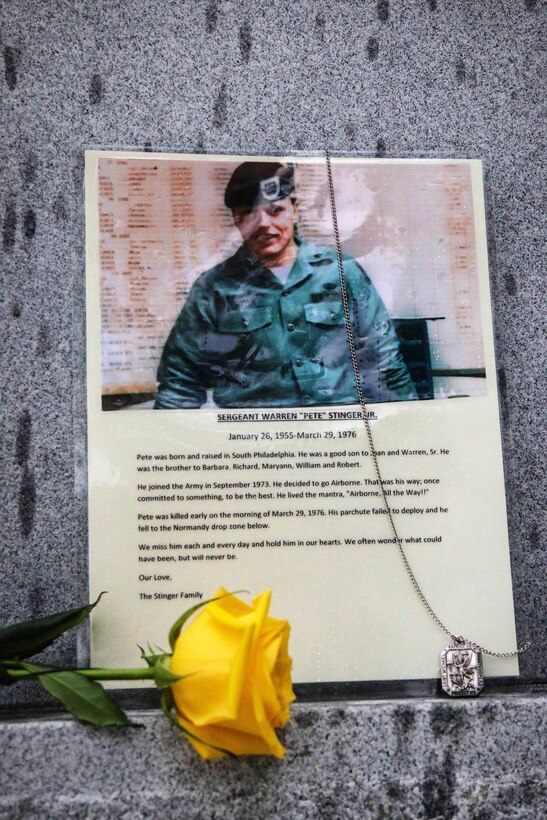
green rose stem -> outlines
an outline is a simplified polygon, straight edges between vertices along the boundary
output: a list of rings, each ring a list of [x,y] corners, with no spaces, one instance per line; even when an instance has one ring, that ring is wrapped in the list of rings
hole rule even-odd
[[[129,681],[152,680],[158,688],[163,690],[162,707],[171,720],[177,724],[171,713],[173,707],[170,688],[184,677],[170,672],[171,655],[160,650],[158,654],[148,645],[148,654],[141,647],[141,657],[147,666],[136,668],[118,668],[62,669],[31,662],[27,660],[47,648],[60,636],[83,621],[98,603],[103,593],[94,602],[84,606],[13,624],[0,628],[0,685],[10,685],[26,680],[35,680],[54,698],[79,720],[99,726],[133,726],[129,718],[117,703],[111,699],[99,681]],[[170,630],[169,639],[172,649],[179,634],[189,617],[211,601],[204,601],[188,610],[179,617]],[[217,600],[230,593],[225,593],[212,600]],[[186,735],[190,733],[178,726]]]
[[[112,669],[102,668],[93,669],[92,668],[83,670],[79,668],[78,673],[96,680],[139,680],[154,679],[156,674],[154,667],[145,669],[141,668]]]
[[[78,674],[95,680],[139,680],[154,679],[156,675],[154,668],[130,668],[110,669],[106,668],[74,669],[69,670],[59,669],[44,668],[37,671],[31,671],[23,669],[10,669],[6,670],[8,675],[14,678],[23,679],[27,677],[34,677],[41,675],[49,674],[53,672],[77,671]]]

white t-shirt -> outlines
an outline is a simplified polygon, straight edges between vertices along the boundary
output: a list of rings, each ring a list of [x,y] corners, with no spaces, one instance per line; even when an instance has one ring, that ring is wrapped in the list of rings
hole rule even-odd
[[[269,268],[284,286],[288,279],[290,272],[292,268],[293,264],[292,262],[279,267],[275,267]]]

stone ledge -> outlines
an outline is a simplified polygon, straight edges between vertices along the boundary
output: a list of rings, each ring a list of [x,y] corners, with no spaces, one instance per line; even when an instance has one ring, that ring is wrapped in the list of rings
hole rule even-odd
[[[282,761],[271,758],[246,758],[203,763],[158,711],[131,712],[142,729],[120,730],[85,727],[68,718],[19,719],[0,723],[4,763],[0,781],[0,817],[5,818],[151,818],[285,818],[292,820],[351,818],[533,818],[543,817],[547,803],[545,756],[546,696],[537,695],[457,701],[421,699],[325,704],[296,704],[291,722],[283,734],[288,756]]]

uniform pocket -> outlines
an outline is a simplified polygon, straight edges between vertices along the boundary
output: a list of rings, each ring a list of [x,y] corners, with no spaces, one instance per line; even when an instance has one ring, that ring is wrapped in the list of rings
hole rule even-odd
[[[263,307],[261,308],[251,308],[232,311],[227,311],[219,316],[218,328],[220,333],[240,334],[254,331],[272,324],[272,311],[270,307]]]
[[[344,324],[344,314],[342,304],[324,302],[326,303],[315,304],[311,303],[305,305],[305,317],[308,322],[315,325],[328,326],[338,326]]]

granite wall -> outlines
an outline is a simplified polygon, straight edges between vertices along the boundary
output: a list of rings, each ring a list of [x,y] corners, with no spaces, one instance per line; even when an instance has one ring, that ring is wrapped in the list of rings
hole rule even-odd
[[[296,705],[292,721],[283,735],[289,753],[283,761],[270,758],[243,758],[204,765],[158,713],[139,713],[140,728],[128,733],[80,727],[67,719],[5,724],[2,728],[3,749],[9,749],[10,764],[0,776],[0,817],[12,820],[23,818],[88,818],[92,820],[164,820],[387,820],[493,820],[500,818],[539,820],[544,817],[547,798],[545,779],[545,753],[540,744],[547,730],[542,699],[510,697],[503,701],[485,698],[474,701],[442,702],[370,702],[352,705]]]
[[[519,639],[532,638],[535,647],[521,659],[521,672],[528,691],[545,678],[544,450],[541,439],[545,376],[541,162],[545,151],[543,45],[540,35],[546,19],[542,0],[390,0],[349,0],[290,3],[283,0],[149,1],[6,0],[1,9],[1,226],[2,413],[1,468],[1,616],[4,621],[53,611],[86,600],[86,535],[83,150],[89,147],[235,153],[317,151],[327,142],[334,152],[358,151],[381,157],[417,153],[484,158],[488,174],[491,271],[499,364],[514,593]],[[19,766],[18,738],[36,750],[44,733],[67,734],[75,745],[84,737],[92,758],[102,746],[101,735],[64,723],[40,724],[37,735],[29,722],[3,724]],[[23,707],[47,708],[39,688],[14,688],[0,693],[7,717]],[[76,662],[76,642],[71,635],[46,655],[51,661]],[[338,816],[313,806],[281,817]],[[138,735],[127,742],[138,758]],[[130,816],[156,816],[143,808]]]

